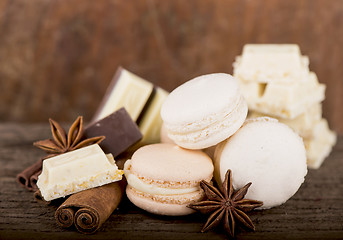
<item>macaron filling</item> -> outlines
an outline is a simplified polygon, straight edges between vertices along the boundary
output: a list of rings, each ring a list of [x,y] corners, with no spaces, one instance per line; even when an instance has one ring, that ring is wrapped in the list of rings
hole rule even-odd
[[[127,189],[127,193],[128,191],[134,194],[135,196],[156,202],[168,204],[184,205],[195,201],[199,201],[199,200],[204,198],[205,196],[204,191],[198,191],[190,193],[181,194],[169,195],[162,195],[145,193],[138,190],[128,185]]]
[[[124,173],[128,183],[128,185],[137,190],[141,192],[150,194],[159,195],[175,195],[191,193],[196,192],[200,190],[200,186],[189,187],[183,188],[171,188],[169,187],[167,188],[142,181],[141,179],[131,172],[131,160],[127,160],[124,166]]]

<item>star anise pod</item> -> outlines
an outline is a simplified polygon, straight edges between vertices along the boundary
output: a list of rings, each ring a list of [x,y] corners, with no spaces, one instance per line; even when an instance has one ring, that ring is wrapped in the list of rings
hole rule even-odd
[[[89,138],[83,140],[83,119],[80,115],[74,122],[71,126],[67,135],[63,128],[55,120],[49,119],[53,139],[48,139],[35,142],[33,145],[43,150],[49,154],[49,157],[53,156],[78,149],[92,144],[98,144],[105,139],[105,136],[101,136]]]
[[[249,199],[243,199],[252,183],[250,182],[240,189],[235,192],[232,185],[231,170],[229,169],[225,175],[225,179],[221,188],[220,191],[209,183],[203,180],[199,183],[208,199],[206,201],[202,201],[190,204],[187,206],[204,214],[212,213],[209,217],[201,232],[204,232],[218,225],[224,217],[224,228],[231,237],[234,237],[236,221],[251,230],[256,230],[251,220],[245,212],[247,212],[263,205],[263,202]]]

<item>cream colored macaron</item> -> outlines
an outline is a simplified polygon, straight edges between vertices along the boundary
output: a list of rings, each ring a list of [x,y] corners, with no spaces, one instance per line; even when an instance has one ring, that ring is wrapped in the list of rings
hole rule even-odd
[[[194,212],[193,210],[187,207],[188,204],[203,199],[204,194],[200,187],[200,180],[211,181],[213,174],[213,167],[212,160],[204,153],[198,150],[196,151],[184,149],[174,144],[153,144],[142,147],[135,152],[130,160],[125,163],[124,171],[128,184],[126,191],[129,200],[137,206],[151,213],[163,215],[186,215]]]
[[[247,120],[243,126],[231,137],[217,146],[215,154],[215,177],[218,183],[223,182],[227,170],[231,169],[233,173],[233,185],[235,189],[242,188],[247,182],[253,182],[245,198],[263,201],[263,208],[271,208],[282,204],[295,194],[303,182],[307,173],[306,156],[305,148],[302,139],[291,129],[287,125],[280,123],[275,119],[263,117],[254,119]]]
[[[213,146],[226,139],[236,132],[243,123],[247,115],[247,105],[239,90],[238,83],[231,75],[222,73],[215,73],[201,76],[193,79],[181,85],[170,93],[161,108],[161,114],[168,136],[179,146],[190,149],[201,149]]]

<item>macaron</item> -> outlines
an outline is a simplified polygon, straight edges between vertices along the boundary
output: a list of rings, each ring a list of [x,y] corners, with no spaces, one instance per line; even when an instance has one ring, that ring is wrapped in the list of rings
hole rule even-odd
[[[184,149],[174,144],[160,144],[147,145],[140,148],[135,152],[130,160],[126,161],[124,167],[124,171],[128,184],[126,190],[127,196],[131,202],[140,208],[155,214],[176,216],[190,214],[195,211],[186,206],[190,203],[204,199],[204,193],[200,186],[200,180],[211,181],[214,169],[212,161],[206,154],[199,150],[190,150]]]
[[[216,73],[197,77],[179,86],[170,93],[161,108],[161,116],[170,139],[180,146],[189,149],[201,149],[213,146],[226,139],[236,132],[243,123],[246,118],[248,109],[246,103],[239,90],[238,82],[231,75],[222,73]]]
[[[290,128],[287,125],[280,123],[275,119],[264,117],[259,118],[247,120],[243,126],[231,137],[217,146],[214,159],[216,181],[220,184],[224,181],[225,173],[229,168],[233,173],[233,185],[235,189],[239,189],[249,182],[253,182],[245,198],[263,201],[262,208],[266,209],[280,205],[284,203],[295,194],[303,182],[307,173],[306,156],[305,148],[302,139]]]

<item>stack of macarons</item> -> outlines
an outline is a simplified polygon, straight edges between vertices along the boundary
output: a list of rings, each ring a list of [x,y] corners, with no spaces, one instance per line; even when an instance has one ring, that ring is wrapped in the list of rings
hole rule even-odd
[[[263,208],[270,208],[281,204],[288,200],[298,189],[302,183],[307,172],[305,149],[301,138],[287,126],[269,118],[259,118],[245,122],[248,110],[247,104],[241,94],[237,82],[230,74],[218,73],[197,77],[181,85],[169,94],[161,109],[163,124],[161,131],[161,144],[147,145],[137,150],[126,164],[124,170],[128,183],[126,191],[129,199],[137,206],[149,212],[165,215],[186,215],[194,211],[186,207],[189,203],[202,200],[204,195],[200,187],[200,180],[211,181],[214,172],[218,185],[221,185],[227,170],[231,169],[235,173],[233,179],[234,188],[240,188],[248,182],[253,182],[246,197],[265,202]],[[207,151],[211,158],[201,150]],[[212,160],[212,154],[216,149]]]

